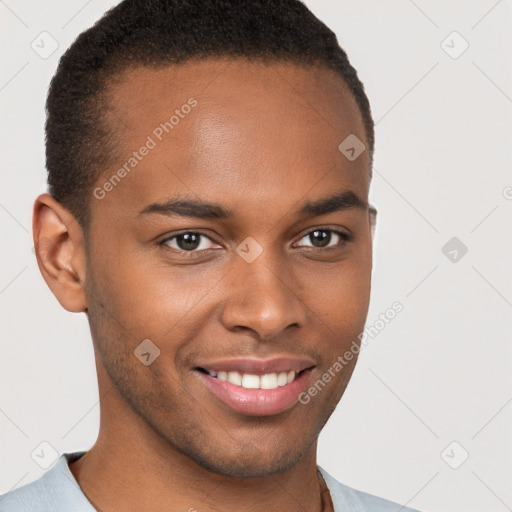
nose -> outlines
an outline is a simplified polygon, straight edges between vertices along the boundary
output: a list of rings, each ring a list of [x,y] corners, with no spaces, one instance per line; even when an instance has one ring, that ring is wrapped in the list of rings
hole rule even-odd
[[[221,315],[222,322],[226,329],[233,331],[247,329],[256,333],[260,340],[269,340],[277,336],[286,329],[293,326],[297,328],[304,326],[307,319],[307,307],[303,298],[299,296],[298,281],[288,263],[272,258],[264,251],[254,262],[248,263],[242,259],[235,262],[235,267],[229,274],[229,279],[227,283],[228,295],[224,303]]]

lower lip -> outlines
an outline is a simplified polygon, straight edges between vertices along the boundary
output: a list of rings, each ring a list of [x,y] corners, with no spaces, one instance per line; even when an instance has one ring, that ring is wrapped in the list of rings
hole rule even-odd
[[[298,401],[298,397],[305,389],[312,370],[308,369],[301,373],[290,383],[274,389],[248,389],[214,377],[200,371],[197,371],[202,380],[208,387],[225,405],[238,412],[243,414],[260,416],[277,414],[293,407]]]

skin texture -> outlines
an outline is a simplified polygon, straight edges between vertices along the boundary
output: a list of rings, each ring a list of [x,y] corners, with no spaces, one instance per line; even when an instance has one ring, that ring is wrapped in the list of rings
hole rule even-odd
[[[34,206],[34,235],[41,272],[61,305],[71,312],[87,311],[95,350],[100,396],[101,418],[98,440],[85,456],[69,466],[90,502],[100,511],[183,510],[298,511],[319,512],[321,507],[316,469],[317,437],[343,394],[357,361],[354,357],[306,406],[300,403],[285,411],[271,416],[252,416],[235,412],[217,399],[203,384],[195,368],[200,361],[236,358],[308,357],[316,361],[307,387],[319,379],[348,348],[364,328],[370,298],[372,247],[369,208],[353,208],[312,217],[298,217],[295,212],[305,203],[332,195],[334,191],[350,190],[367,204],[370,160],[367,150],[352,163],[337,148],[350,133],[365,141],[364,130],[356,104],[339,76],[324,67],[300,68],[293,64],[252,62],[241,59],[218,59],[153,69],[138,67],[125,72],[108,90],[111,109],[108,118],[119,142],[111,166],[96,180],[99,187],[151,136],[154,130],[192,97],[198,104],[167,134],[156,145],[102,200],[91,196],[91,224],[87,237],[69,212],[46,193],[38,197]],[[150,204],[179,196],[222,205],[235,213],[231,219],[209,219],[138,213]],[[184,230],[203,233],[200,246],[192,256],[175,242],[159,245],[162,240]],[[316,247],[308,233],[320,227],[351,233],[354,238],[346,243],[332,232],[329,248]],[[150,339],[160,349],[160,356],[146,367],[133,353],[143,339]],[[250,235],[264,252],[249,264],[235,250]]]

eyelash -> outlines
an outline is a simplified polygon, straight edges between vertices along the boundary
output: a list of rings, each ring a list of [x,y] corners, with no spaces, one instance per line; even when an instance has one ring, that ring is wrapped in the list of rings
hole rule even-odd
[[[196,257],[203,253],[218,250],[216,249],[208,249],[198,250],[196,249],[188,251],[180,249],[166,247],[167,243],[181,235],[188,234],[194,234],[199,235],[208,239],[213,243],[217,243],[204,233],[197,231],[190,230],[188,231],[183,231],[166,238],[157,243],[158,245],[173,252],[178,252],[182,255],[186,255],[186,257]],[[307,248],[322,252],[336,247],[340,247],[353,240],[353,235],[327,227],[316,227],[302,235],[299,239],[299,241],[308,236],[316,231],[323,231],[335,234],[339,236],[342,242],[338,245],[326,247],[315,247],[311,246]]]

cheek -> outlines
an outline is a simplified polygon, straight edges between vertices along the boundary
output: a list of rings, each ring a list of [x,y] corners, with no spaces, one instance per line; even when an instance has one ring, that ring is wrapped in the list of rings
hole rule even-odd
[[[340,280],[340,285],[337,290],[331,290],[331,296],[335,298],[331,307],[333,314],[337,316],[341,324],[341,328],[352,330],[355,328],[362,328],[367,316],[370,298],[370,291],[371,281],[368,273],[357,269],[352,272],[348,271],[344,278]]]
[[[190,339],[209,315],[214,314],[219,293],[228,301],[230,292],[224,289],[225,282],[223,278],[229,270],[229,265],[206,263],[179,266],[168,264],[154,254],[145,251],[137,252],[117,241],[105,246],[117,248],[109,253],[103,249],[94,253],[91,263],[91,280],[94,284],[94,293],[104,306],[128,330],[138,337],[154,339],[168,339],[170,330],[174,339]],[[369,302],[371,274],[371,244],[365,239],[358,244],[346,259],[331,265],[323,265],[318,262],[310,262],[306,265],[302,264],[294,270],[295,292],[312,312],[311,321],[322,329],[322,324],[327,325],[326,335],[356,336],[364,328]]]
[[[157,262],[147,255],[131,259],[126,258],[115,262],[110,259],[95,262],[96,268],[94,278],[97,298],[101,299],[101,318],[110,324],[102,326],[104,339],[118,340],[132,351],[145,339],[149,339],[161,350],[159,360],[168,368],[179,366],[190,350],[190,343],[199,337],[205,324],[209,322],[214,314],[222,277],[226,273],[226,269],[205,266],[200,270],[191,266],[176,268]]]
[[[305,301],[334,332],[349,332],[362,327],[366,319],[370,300],[371,278],[371,259],[364,255],[358,258],[355,257],[327,268],[321,273],[317,271],[312,271],[304,274],[302,279],[301,294]]]
[[[93,274],[94,287],[99,297],[120,317],[126,319],[129,323],[141,325],[148,327],[164,323],[171,325],[186,314],[200,299],[208,289],[208,283],[203,280],[193,278],[190,269],[183,268],[177,271],[165,265],[157,264],[148,265],[148,262],[154,262],[154,256],[146,255],[139,258],[130,257],[120,258],[100,258],[94,262]]]

